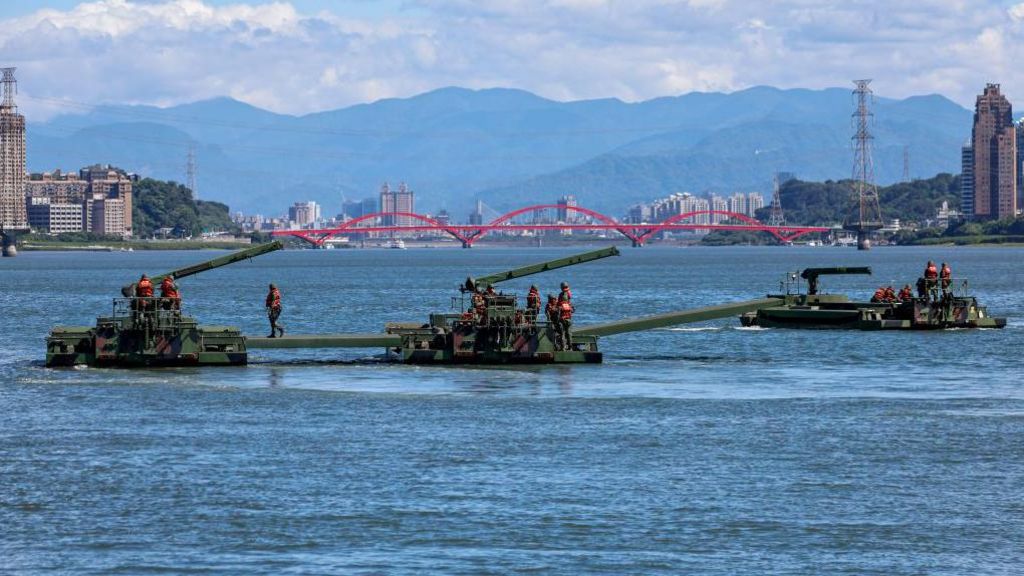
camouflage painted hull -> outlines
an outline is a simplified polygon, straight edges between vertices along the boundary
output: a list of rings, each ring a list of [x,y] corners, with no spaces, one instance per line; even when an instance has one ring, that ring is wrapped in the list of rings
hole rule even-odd
[[[845,296],[831,295],[784,295],[784,305],[763,308],[742,314],[740,319],[743,326],[758,327],[808,329],[906,330],[928,330],[990,328],[1004,328],[1007,319],[988,316],[986,308],[978,305],[976,299],[970,296],[949,297],[936,300],[916,298],[903,302],[892,303],[850,302]]]
[[[459,320],[455,315],[432,315],[429,326],[392,324],[387,327],[387,332],[400,338],[400,344],[396,348],[404,362],[414,364],[447,364],[460,365],[483,364],[563,364],[602,363],[603,356],[599,349],[596,335],[573,336],[569,349],[560,349],[554,329],[546,323],[484,327],[472,322]]]
[[[83,365],[97,367],[167,367],[244,365],[248,362],[245,340],[236,327],[199,327],[187,319],[177,328],[139,329],[101,318],[96,327],[59,327],[53,329],[47,339],[46,365],[50,367]]]

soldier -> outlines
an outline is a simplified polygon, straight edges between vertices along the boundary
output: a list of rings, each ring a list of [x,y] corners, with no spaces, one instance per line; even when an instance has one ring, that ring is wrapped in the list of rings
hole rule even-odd
[[[553,334],[555,349],[560,351],[561,347],[561,332],[559,327],[560,321],[558,302],[554,295],[549,294],[546,309],[546,317]]]
[[[870,301],[872,303],[880,303],[884,302],[885,298],[885,290],[883,287],[879,287],[874,293]]]
[[[276,338],[278,333],[282,336],[284,335],[284,330],[283,326],[276,324],[282,310],[281,297],[280,291],[272,282],[269,286],[269,291],[265,301],[268,318],[270,323],[271,331],[269,338]]]
[[[479,290],[475,290],[471,298],[472,307],[476,315],[478,322],[483,323],[486,315],[486,304],[484,296]]]
[[[143,312],[151,308],[151,299],[154,293],[152,283],[146,274],[142,274],[139,281],[135,284],[135,299],[132,303],[133,310],[137,312]]]
[[[541,305],[541,301],[538,289],[536,285],[531,285],[529,292],[526,298],[527,303],[526,316],[527,323],[535,324],[539,315]]]
[[[574,308],[568,300],[561,300],[558,305],[559,319],[559,327],[561,334],[561,350],[572,350],[571,326]]]
[[[160,287],[163,307],[167,310],[180,310],[180,296],[172,274],[168,274],[163,280]]]
[[[558,299],[561,301],[563,300],[571,303],[572,298],[572,294],[570,289],[568,283],[563,281],[560,286],[561,288],[561,292]]]
[[[933,261],[929,260],[927,263],[923,276],[925,280],[926,291],[930,296],[933,291],[934,293],[937,283],[938,271]]]
[[[941,266],[941,270],[939,276],[940,278],[942,291],[944,295],[947,293],[949,288],[951,284],[951,270],[947,263],[943,262]]]
[[[142,274],[140,279],[136,286],[135,296],[138,298],[149,298],[153,297],[153,286],[151,281],[146,274]]]
[[[897,296],[894,287],[890,285],[885,288],[885,302],[892,303],[897,301]]]
[[[909,284],[905,284],[901,289],[898,295],[898,299],[903,302],[910,301],[913,297],[913,293]]]

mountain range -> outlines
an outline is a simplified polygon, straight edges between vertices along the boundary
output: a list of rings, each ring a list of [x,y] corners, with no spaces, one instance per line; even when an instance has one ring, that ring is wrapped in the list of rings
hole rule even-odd
[[[329,216],[339,212],[342,197],[353,200],[377,195],[380,184],[405,182],[415,191],[417,212],[447,209],[461,221],[478,198],[497,211],[537,203],[551,203],[564,194],[576,194],[579,204],[618,216],[632,204],[683,191],[695,194],[770,191],[773,172],[788,171],[805,180],[847,179],[851,173],[854,99],[848,89],[805,90],[756,87],[732,93],[694,93],[633,103],[612,99],[558,102],[520,90],[443,88],[408,98],[392,99],[300,116],[276,114],[226,97],[165,108],[146,106],[92,106],[63,101],[70,111],[44,122],[29,122],[27,134],[29,171],[72,170],[91,163],[108,163],[150,177],[184,182],[188,150],[193,148],[198,197],[227,203],[232,209],[275,216],[296,200],[316,200]],[[907,151],[911,177],[927,177],[940,172],[960,172],[960,146],[970,134],[972,113],[940,95],[926,95],[899,100],[879,97],[873,101],[874,168],[879,185],[901,180]]]

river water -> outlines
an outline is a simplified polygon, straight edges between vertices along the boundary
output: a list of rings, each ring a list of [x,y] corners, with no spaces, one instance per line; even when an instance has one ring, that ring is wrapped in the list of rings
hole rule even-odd
[[[577,325],[745,299],[776,291],[783,272],[811,266],[871,265],[875,275],[824,278],[824,289],[867,298],[878,284],[912,283],[928,258],[949,262],[993,314],[1010,318],[1006,330],[899,333],[741,329],[735,319],[601,339],[606,363],[592,366],[489,368],[410,367],[388,361],[379,350],[253,351],[250,367],[135,371],[43,368],[44,336],[53,324],[90,325],[125,282],[213,256],[212,252],[30,253],[0,261],[0,524],[0,573],[532,573],[1019,574],[1024,563],[1024,250],[1013,248],[882,248],[866,253],[834,248],[648,248],[507,285],[523,294],[532,280],[551,293],[564,278],[573,286]],[[180,281],[186,309],[206,324],[232,324],[252,335],[267,334],[262,302],[269,281],[282,288],[288,333],[378,332],[386,321],[419,321],[449,307],[463,278],[568,254],[565,249],[284,251]]]

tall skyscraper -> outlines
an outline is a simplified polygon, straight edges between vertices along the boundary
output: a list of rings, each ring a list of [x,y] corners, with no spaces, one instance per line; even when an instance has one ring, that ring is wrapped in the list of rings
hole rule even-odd
[[[576,220],[577,213],[571,209],[577,207],[577,201],[574,195],[563,195],[558,201],[557,217],[558,221],[569,224],[574,223]]]
[[[386,182],[381,186],[380,195],[380,211],[384,213],[399,212],[414,213],[414,192],[407,187],[405,183],[400,183],[397,190],[392,190]],[[410,226],[414,224],[414,218],[407,216],[385,216],[382,218],[384,226]]]
[[[295,202],[289,209],[289,220],[301,228],[313,225],[319,221],[321,217],[321,208],[315,201],[309,201],[305,202]]]
[[[28,222],[25,195],[26,154],[25,149],[25,119],[17,110],[14,100],[14,95],[17,90],[14,75],[15,68],[2,68],[2,83],[3,95],[0,104],[0,225],[10,229],[25,228]]]
[[[1017,174],[1016,131],[1012,116],[1012,108],[1005,96],[1001,94],[999,85],[989,83],[977,98],[972,135],[974,179],[974,203],[972,213],[973,217],[998,219],[1015,216],[1017,207]]]
[[[963,217],[969,218],[973,215],[975,198],[974,187],[975,183],[974,166],[974,158],[972,141],[968,140],[962,147],[961,161],[962,159],[961,185],[960,198],[961,196],[960,210]]]

